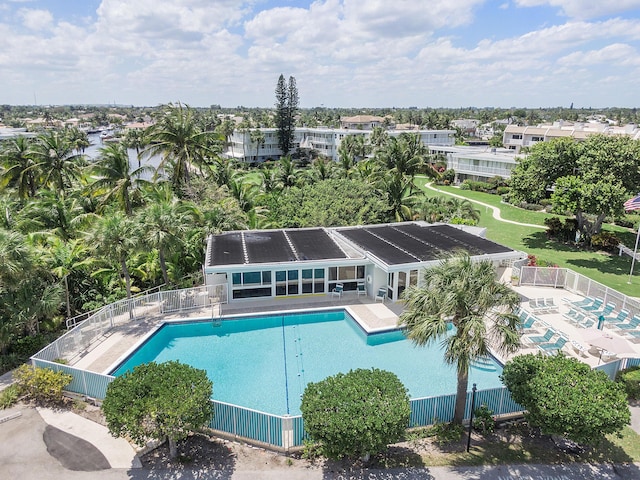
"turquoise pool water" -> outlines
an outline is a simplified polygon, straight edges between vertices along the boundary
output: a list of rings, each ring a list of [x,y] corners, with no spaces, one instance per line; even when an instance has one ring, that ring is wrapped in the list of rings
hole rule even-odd
[[[117,377],[143,362],[176,360],[206,370],[214,385],[214,399],[277,415],[300,415],[300,398],[308,382],[316,382],[339,372],[347,372],[351,369],[376,367],[394,372],[408,389],[411,398],[416,398],[456,393],[456,369],[443,363],[440,347],[416,347],[397,330],[368,336],[344,309],[318,312],[235,318],[227,318],[219,324],[210,321],[175,323],[164,325],[111,373]],[[498,377],[503,369],[495,362],[470,369],[470,385],[475,382],[482,389],[497,387],[502,385]]]

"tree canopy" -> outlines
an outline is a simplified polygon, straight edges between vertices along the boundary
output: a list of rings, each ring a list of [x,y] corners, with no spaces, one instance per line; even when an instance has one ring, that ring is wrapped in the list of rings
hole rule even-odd
[[[110,433],[115,436],[128,436],[140,446],[152,439],[160,440],[168,438],[171,458],[178,456],[176,442],[186,437],[190,432],[207,425],[213,416],[213,405],[211,401],[213,383],[206,377],[206,372],[175,361],[160,364],[153,362],[140,365],[114,380],[108,387],[102,407]]]
[[[604,372],[593,370],[587,365],[575,359],[560,355],[550,356],[528,354],[517,356],[505,365],[502,375],[502,380],[510,391],[513,399],[527,409],[526,417],[531,424],[539,427],[543,433],[562,436],[583,444],[596,444],[607,434],[618,432],[630,422],[630,414],[624,387],[610,380]]]
[[[520,337],[518,332],[519,320],[513,313],[520,300],[517,293],[496,279],[496,270],[490,261],[474,262],[468,253],[462,252],[444,259],[436,266],[423,271],[420,283],[407,288],[404,292],[405,308],[399,318],[399,325],[406,330],[407,338],[420,346],[441,342],[444,347],[444,361],[456,366],[457,371],[457,387],[454,422],[462,424],[468,386],[468,373],[472,361],[489,354],[489,345],[504,353],[513,352],[520,346]]]
[[[588,239],[599,232],[606,216],[617,217],[624,213],[623,204],[625,200],[636,194],[640,180],[640,141],[624,136],[617,137],[602,135],[590,135],[583,143],[570,138],[561,138],[546,142],[540,142],[533,145],[512,171],[510,198],[511,203],[536,203],[550,195],[554,210],[558,213],[569,213],[575,215],[580,232]]]
[[[410,408],[407,390],[394,373],[373,368],[352,370],[348,374],[340,373],[315,383],[309,383],[303,394],[301,408],[306,430],[314,441],[321,442],[324,453],[331,458],[348,458],[365,457],[380,452],[389,444],[399,440],[409,424]]]

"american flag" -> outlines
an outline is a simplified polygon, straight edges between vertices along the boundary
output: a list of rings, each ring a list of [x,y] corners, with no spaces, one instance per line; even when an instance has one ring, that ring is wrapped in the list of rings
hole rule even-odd
[[[640,210],[640,194],[628,200],[624,203],[624,207],[626,211]]]

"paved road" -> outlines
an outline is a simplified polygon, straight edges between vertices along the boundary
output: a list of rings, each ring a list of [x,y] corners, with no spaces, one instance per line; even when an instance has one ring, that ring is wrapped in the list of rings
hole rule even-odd
[[[514,480],[518,479],[531,480],[623,480],[640,479],[640,465],[633,464],[624,466],[575,464],[555,466],[542,465],[469,467],[437,467],[418,469],[353,471],[337,472],[320,468],[312,469],[285,468],[280,470],[260,471],[235,470],[229,471],[192,470],[166,471],[152,471],[141,468],[133,468],[136,459],[131,458],[130,447],[105,444],[103,427],[96,424],[89,431],[84,425],[85,419],[69,412],[62,415],[43,411],[43,415],[33,408],[19,406],[12,409],[0,411],[0,420],[20,411],[21,416],[0,423],[0,479],[41,480],[76,480],[147,479],[178,480],[215,479],[248,480],[260,479],[271,480],[349,480],[353,479],[386,480],[400,479],[405,480],[421,479],[434,480]],[[124,458],[130,458],[131,466],[127,468],[107,468],[106,462],[122,462]],[[635,426],[640,427],[640,407],[634,407]],[[73,435],[70,431],[91,437],[86,439]],[[43,416],[60,427],[51,425],[44,420]],[[114,448],[122,451],[113,452]]]

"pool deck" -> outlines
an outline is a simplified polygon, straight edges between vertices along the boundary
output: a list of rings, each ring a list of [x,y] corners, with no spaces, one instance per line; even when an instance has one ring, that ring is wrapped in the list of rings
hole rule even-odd
[[[614,357],[602,358],[597,350],[590,349],[584,335],[593,329],[580,328],[569,322],[562,314],[568,312],[570,306],[569,301],[580,301],[583,297],[559,288],[520,286],[512,288],[520,294],[523,308],[537,317],[545,324],[536,331],[524,335],[521,347],[517,352],[507,355],[502,355],[494,349],[493,354],[503,364],[515,355],[540,352],[538,348],[527,341],[527,335],[542,335],[548,326],[570,340],[561,351],[566,355],[576,358],[592,367],[624,356],[640,357],[640,344],[636,344],[624,339],[627,352],[621,353]],[[326,295],[256,300],[220,305],[221,318],[239,315],[249,315],[311,309],[345,308],[368,333],[392,329],[397,326],[398,318],[403,308],[402,302],[394,303],[388,301],[384,303],[376,302],[371,298],[359,296],[354,292],[347,292],[339,298]],[[141,341],[151,334],[165,322],[183,320],[210,319],[212,315],[211,307],[163,315],[151,312],[145,317],[113,328],[97,339],[85,350],[68,360],[70,365],[98,373],[106,373],[129,354]],[[556,312],[542,313],[530,312],[528,301],[537,298],[553,298],[558,308]],[[583,345],[585,349],[580,353],[572,347],[572,341]],[[613,330],[605,329],[606,335],[623,338]]]

